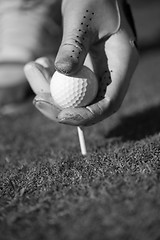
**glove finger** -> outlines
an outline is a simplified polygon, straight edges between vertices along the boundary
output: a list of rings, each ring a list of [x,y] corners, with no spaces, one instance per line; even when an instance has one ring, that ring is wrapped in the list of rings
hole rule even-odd
[[[63,23],[63,35],[62,42],[57,55],[55,62],[55,68],[60,72],[69,75],[73,74],[79,70],[82,66],[84,62],[92,41],[93,41],[93,35],[95,35],[92,30],[93,24],[94,14],[91,7],[90,1],[84,2],[83,5],[81,0],[76,1],[70,0],[72,1],[63,1],[62,7]]]
[[[35,62],[31,62],[27,64],[26,64],[24,68],[24,71],[27,79],[31,87],[35,94],[37,94],[47,92],[49,93],[50,92],[49,79],[49,74],[45,68],[41,65]]]

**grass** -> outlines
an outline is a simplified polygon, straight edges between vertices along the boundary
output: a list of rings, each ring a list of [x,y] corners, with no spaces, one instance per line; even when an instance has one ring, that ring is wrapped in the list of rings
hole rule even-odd
[[[123,140],[120,134],[116,137],[111,131],[109,138],[101,134],[101,129],[99,129],[100,135],[97,145],[95,146],[93,137],[97,138],[97,130],[92,129],[92,139],[90,142],[89,129],[87,129],[87,139],[90,155],[84,158],[80,155],[78,143],[75,129],[55,125],[44,118],[40,114],[33,110],[28,115],[15,118],[8,118],[1,121],[2,130],[1,143],[0,206],[0,229],[1,239],[70,239],[146,239],[144,240],[157,239],[160,235],[159,225],[160,223],[160,170],[159,155],[160,157],[159,133],[155,133],[141,138],[137,134],[137,139],[135,139],[135,132],[131,132],[128,139]],[[68,141],[64,137],[66,131]],[[11,125],[9,129],[3,127]],[[58,130],[61,133],[57,136]]]
[[[87,146],[89,153],[88,157],[81,157],[76,128],[56,124],[43,117],[31,104],[25,113],[0,119],[0,240],[40,240],[62,239],[69,240],[86,240],[90,239],[101,240],[105,239],[112,240],[155,240],[160,239],[160,160],[160,98],[159,91],[160,87],[159,74],[160,51],[144,51],[142,46],[142,56],[138,67],[133,78],[128,94],[119,112],[103,122],[85,130]],[[138,14],[135,6],[135,14]]]

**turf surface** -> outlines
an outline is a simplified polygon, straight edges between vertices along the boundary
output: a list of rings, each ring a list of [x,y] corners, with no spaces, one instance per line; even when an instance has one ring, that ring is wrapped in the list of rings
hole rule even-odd
[[[76,128],[53,123],[44,117],[30,104],[25,113],[13,116],[0,118],[0,240],[17,240],[21,239],[38,240],[64,239],[83,240],[93,239],[100,240],[106,239],[111,240],[156,240],[160,239],[160,136],[160,98],[159,94],[160,84],[159,76],[160,72],[160,44],[157,30],[160,29],[159,21],[160,5],[157,1],[148,2],[148,6],[144,6],[144,1],[132,1],[134,14],[140,42],[141,59],[132,81],[129,91],[119,112],[110,118],[99,124],[85,130],[86,139],[89,155],[84,158],[80,154]]]

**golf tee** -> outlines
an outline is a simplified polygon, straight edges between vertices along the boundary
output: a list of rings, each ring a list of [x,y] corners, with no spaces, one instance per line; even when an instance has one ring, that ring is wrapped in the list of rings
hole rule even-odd
[[[78,134],[80,146],[81,152],[83,156],[87,155],[87,153],[85,141],[83,130],[81,127],[77,127]]]

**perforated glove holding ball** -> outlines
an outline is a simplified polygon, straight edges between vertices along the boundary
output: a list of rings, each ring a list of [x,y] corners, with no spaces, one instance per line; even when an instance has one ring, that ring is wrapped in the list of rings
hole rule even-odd
[[[59,21],[59,31],[63,30],[61,43],[59,45],[56,56],[46,56],[38,59],[34,62],[28,63],[25,67],[25,74],[32,88],[36,95],[34,102],[35,106],[46,116],[55,121],[66,124],[78,126],[86,126],[94,124],[110,116],[118,110],[125,96],[132,76],[138,61],[138,54],[135,42],[136,40],[134,25],[129,6],[124,0],[89,0],[85,1],[77,0],[62,0],[61,7],[62,21]],[[85,71],[86,68],[87,76],[79,78],[79,74]],[[63,82],[63,92],[60,88],[60,84],[59,80]],[[88,78],[87,71],[92,71]],[[88,84],[85,89],[86,82]]]

